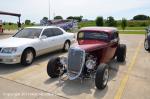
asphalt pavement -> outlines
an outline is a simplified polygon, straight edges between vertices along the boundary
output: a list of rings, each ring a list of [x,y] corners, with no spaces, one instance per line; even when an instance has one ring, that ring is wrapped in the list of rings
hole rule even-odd
[[[109,63],[110,69],[110,76],[109,80],[108,85],[104,90],[97,90],[97,88],[96,88],[93,80],[84,80],[82,84],[79,79],[74,81],[69,81],[68,79],[64,78],[64,80],[60,83],[58,79],[53,79],[49,78],[46,71],[46,67],[49,59],[54,56],[66,56],[67,54],[68,53],[63,53],[60,51],[53,52],[39,57],[35,59],[34,63],[30,66],[26,67],[24,67],[19,64],[14,65],[10,65],[0,64],[0,95],[1,99],[36,99],[61,99],[65,98],[74,99],[150,99],[150,94],[149,96],[150,90],[150,61],[150,53],[146,52],[143,45],[144,41],[144,35],[139,35],[133,34],[135,35],[127,34],[121,34],[121,43],[123,43],[127,45],[127,55],[126,62],[123,63],[119,63],[114,60]],[[0,39],[6,38],[12,35],[0,35]]]

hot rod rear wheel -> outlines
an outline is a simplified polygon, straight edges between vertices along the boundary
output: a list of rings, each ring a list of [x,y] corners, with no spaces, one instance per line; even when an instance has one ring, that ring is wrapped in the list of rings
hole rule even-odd
[[[101,64],[98,68],[96,72],[95,84],[98,89],[104,89],[107,85],[109,77],[109,72],[108,65],[106,64]]]
[[[145,39],[144,46],[146,51],[150,51],[150,45],[147,39]]]
[[[126,57],[126,51],[127,49],[125,44],[119,44],[119,45],[117,49],[117,61],[120,62],[124,62]]]
[[[52,78],[58,78],[60,74],[59,66],[60,64],[60,57],[56,57],[52,58],[48,63],[47,68],[47,74]]]

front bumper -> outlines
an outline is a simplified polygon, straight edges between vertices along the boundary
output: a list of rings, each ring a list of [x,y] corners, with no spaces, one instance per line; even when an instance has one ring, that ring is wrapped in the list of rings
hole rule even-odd
[[[13,64],[20,63],[21,57],[21,55],[17,55],[5,54],[0,54],[0,63],[9,64]]]

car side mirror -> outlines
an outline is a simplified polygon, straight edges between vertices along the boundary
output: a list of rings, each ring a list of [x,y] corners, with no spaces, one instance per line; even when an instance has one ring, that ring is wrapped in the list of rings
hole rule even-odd
[[[48,36],[42,35],[40,39],[46,39],[47,37]]]

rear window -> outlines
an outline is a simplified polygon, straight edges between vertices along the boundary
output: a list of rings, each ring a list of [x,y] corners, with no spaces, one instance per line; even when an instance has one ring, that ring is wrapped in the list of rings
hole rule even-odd
[[[108,34],[105,32],[79,32],[78,37],[78,39],[87,40],[100,40],[107,41],[109,38]]]

